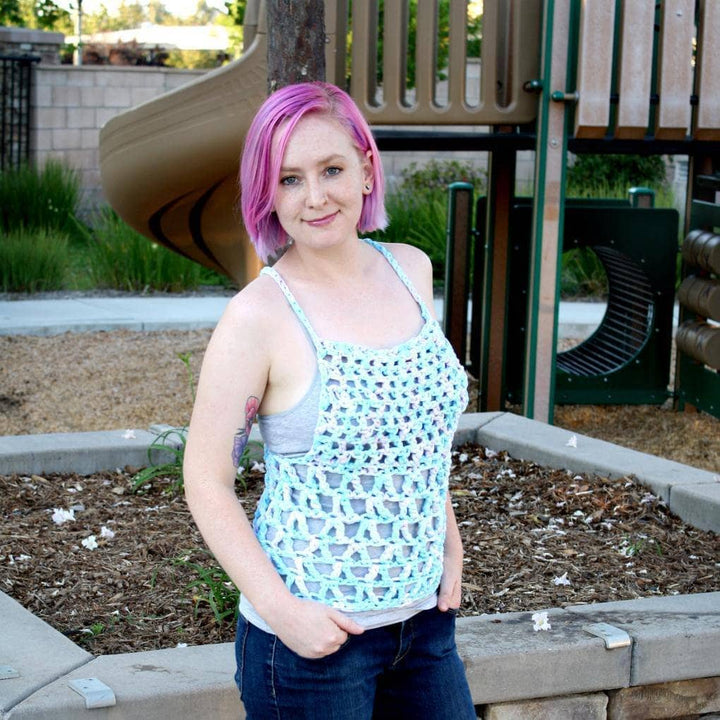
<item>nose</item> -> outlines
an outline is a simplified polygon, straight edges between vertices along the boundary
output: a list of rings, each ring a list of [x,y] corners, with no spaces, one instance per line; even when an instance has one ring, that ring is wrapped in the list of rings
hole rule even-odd
[[[306,196],[306,201],[309,207],[315,207],[323,205],[326,201],[326,194],[324,186],[320,180],[312,179],[307,181],[306,188],[307,191]]]

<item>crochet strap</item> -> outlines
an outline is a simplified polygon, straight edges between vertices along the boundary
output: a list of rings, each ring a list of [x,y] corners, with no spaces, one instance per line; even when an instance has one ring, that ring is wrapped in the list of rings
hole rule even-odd
[[[365,242],[379,251],[385,258],[397,274],[419,306],[423,319],[427,320],[432,317],[427,307],[422,298],[395,258],[389,250],[379,243],[369,238],[364,238]]]
[[[273,278],[284,294],[288,302],[308,334],[315,347],[317,348],[319,340],[307,317],[282,277],[274,268],[267,266],[261,270],[261,274],[266,274]]]
[[[391,266],[419,306],[423,320],[428,321],[432,316],[422,298],[391,252],[382,245],[368,238],[364,238],[363,241],[380,252]],[[319,342],[319,338],[312,327],[307,317],[288,286],[282,277],[274,268],[267,266],[261,270],[261,274],[266,274],[273,278],[284,294],[288,302],[304,327],[316,348]]]

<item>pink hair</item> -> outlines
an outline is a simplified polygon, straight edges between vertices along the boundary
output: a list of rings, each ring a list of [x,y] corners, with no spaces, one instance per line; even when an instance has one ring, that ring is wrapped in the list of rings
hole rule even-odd
[[[367,122],[349,95],[334,85],[322,82],[313,82],[286,86],[269,96],[258,111],[247,133],[240,168],[241,207],[244,224],[259,257],[265,262],[287,244],[289,239],[273,210],[282,161],[288,141],[298,121],[307,114],[314,113],[332,118],[345,128],[362,155],[370,151],[373,180],[371,192],[365,196],[357,230],[364,232],[384,228],[387,223],[384,201],[384,175],[377,147]],[[277,153],[272,153],[272,146],[277,133]]]

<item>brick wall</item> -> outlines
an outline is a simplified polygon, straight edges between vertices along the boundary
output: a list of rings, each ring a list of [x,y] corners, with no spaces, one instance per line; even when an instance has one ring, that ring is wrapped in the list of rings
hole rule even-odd
[[[59,158],[80,173],[83,196],[82,206],[87,212],[101,205],[104,200],[101,186],[99,162],[99,135],[101,127],[111,118],[117,114],[184,84],[204,73],[204,71],[133,67],[48,65],[37,66],[33,91],[33,109],[30,144],[32,161],[41,166],[48,158]]]

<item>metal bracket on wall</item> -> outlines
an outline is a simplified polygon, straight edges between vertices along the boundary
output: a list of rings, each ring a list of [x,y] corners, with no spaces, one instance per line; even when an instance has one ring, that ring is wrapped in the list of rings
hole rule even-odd
[[[606,623],[596,623],[582,627],[584,631],[592,635],[599,637],[604,640],[606,649],[611,650],[630,646],[632,641],[628,633],[621,629]]]

